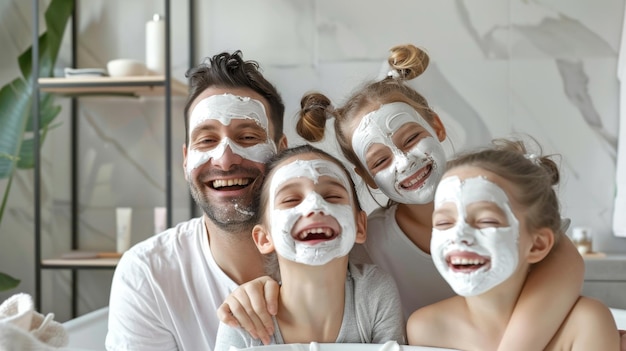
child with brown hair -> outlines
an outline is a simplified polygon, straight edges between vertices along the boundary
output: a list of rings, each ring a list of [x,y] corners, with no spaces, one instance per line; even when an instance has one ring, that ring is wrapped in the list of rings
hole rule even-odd
[[[355,243],[363,243],[366,238],[366,215],[360,206],[352,180],[343,165],[332,156],[311,146],[306,145],[282,151],[269,162],[260,197],[261,210],[252,234],[255,243],[261,253],[276,256],[281,281],[277,313],[272,319],[274,330],[270,344],[303,343],[384,343],[390,341],[405,344],[405,329],[398,292],[393,278],[374,265],[349,263],[347,256]],[[218,330],[215,351],[227,351],[232,346],[239,348],[257,346],[262,343],[242,329],[221,324]]]
[[[558,184],[560,176],[556,164],[548,157],[528,152],[523,141],[496,139],[493,148],[469,153],[448,162],[448,168],[437,188],[434,203],[431,255],[438,270],[458,295],[415,311],[408,320],[407,331],[410,345],[430,346],[482,351],[496,349],[506,329],[527,279],[538,263],[550,256],[559,242],[568,240],[562,229],[558,198],[553,186]],[[586,297],[579,297],[563,322],[556,323],[552,328],[559,329],[544,350],[619,350],[619,336],[610,310],[600,302]],[[546,295],[547,301],[557,302],[562,296],[553,292]],[[547,308],[537,321],[555,313]]]

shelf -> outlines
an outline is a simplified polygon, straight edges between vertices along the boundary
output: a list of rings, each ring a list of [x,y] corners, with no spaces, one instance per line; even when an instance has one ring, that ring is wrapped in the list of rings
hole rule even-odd
[[[163,96],[165,92],[165,81],[164,76],[130,76],[126,77],[111,77],[55,78],[38,78],[39,86],[42,91],[61,94],[72,95],[120,95],[143,96]],[[188,85],[172,78],[171,85],[171,89],[172,95],[185,96],[188,94]]]
[[[132,98],[155,97],[164,103],[164,123],[165,189],[165,203],[168,210],[167,225],[171,225],[173,195],[172,186],[172,157],[171,153],[172,145],[171,125],[172,121],[172,96],[187,97],[189,88],[186,79],[179,81],[172,78],[170,61],[171,57],[170,30],[165,30],[164,53],[168,71],[159,75],[152,75],[117,77],[87,76],[59,77],[40,77],[34,85],[33,90],[72,98],[70,109],[70,140],[71,222],[71,247],[76,251],[79,246],[79,217],[80,213],[79,192],[79,134],[80,112],[79,97],[109,97]],[[41,168],[40,155],[37,151],[33,167],[34,200],[35,206],[34,218],[35,264],[35,308],[42,311],[42,270],[69,270],[71,274],[71,303],[72,317],[78,316],[79,270],[111,270],[117,267],[121,256],[105,252],[98,252],[90,256],[85,252],[71,252],[49,259],[42,258],[41,180]],[[78,65],[78,35],[80,31],[77,26],[80,22],[77,9],[78,0],[74,1],[68,30],[71,34],[71,66]],[[41,100],[32,98],[33,128],[39,128],[42,115]],[[32,0],[32,21],[35,34],[40,31],[39,26],[41,13],[38,0]],[[171,13],[171,0],[164,0],[164,18],[166,22],[166,28],[169,28]],[[31,72],[39,72],[42,67],[42,56],[33,54]],[[190,59],[196,56],[192,54],[192,15],[193,1],[189,1]],[[33,145],[40,145],[42,133],[33,133]],[[40,52],[40,40],[34,40],[32,48],[33,53]]]
[[[120,259],[118,258],[100,258],[78,259],[70,259],[57,258],[53,259],[46,259],[42,260],[41,268],[46,269],[108,269],[116,267]]]

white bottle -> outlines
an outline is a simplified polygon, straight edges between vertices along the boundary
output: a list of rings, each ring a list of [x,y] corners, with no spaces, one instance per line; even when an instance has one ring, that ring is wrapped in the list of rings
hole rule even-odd
[[[151,75],[163,75],[165,72],[165,22],[163,18],[160,14],[155,14],[152,20],[146,23],[146,65]]]
[[[117,207],[116,210],[116,248],[118,253],[123,253],[129,249],[131,245],[131,237],[132,215],[132,208],[128,207]]]
[[[154,234],[157,234],[162,232],[166,230],[167,228],[167,208],[165,207],[155,207],[154,210]]]

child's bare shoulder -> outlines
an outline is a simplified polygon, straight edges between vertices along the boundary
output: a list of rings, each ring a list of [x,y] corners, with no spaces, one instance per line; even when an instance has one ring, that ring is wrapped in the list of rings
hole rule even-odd
[[[410,345],[433,346],[437,346],[437,343],[447,339],[447,335],[450,331],[454,330],[454,326],[461,315],[463,315],[461,306],[462,300],[458,297],[454,297],[420,308],[412,313],[407,322],[407,336]]]
[[[589,325],[592,320],[600,323],[597,327],[611,327],[617,330],[614,319],[608,307],[600,301],[596,299],[588,297],[580,297],[576,304],[573,307],[570,318],[577,326],[579,322],[585,327],[589,327]]]
[[[601,302],[595,299],[587,297],[580,297],[572,309],[561,329],[551,344],[552,347],[547,350],[560,349],[562,345],[566,345],[573,350],[619,350],[619,334],[613,317],[608,307]]]
[[[617,327],[609,308],[602,302],[593,298],[587,297],[581,297],[573,308],[572,315],[573,321],[578,327],[585,328],[590,328],[601,330],[606,330],[617,331]]]

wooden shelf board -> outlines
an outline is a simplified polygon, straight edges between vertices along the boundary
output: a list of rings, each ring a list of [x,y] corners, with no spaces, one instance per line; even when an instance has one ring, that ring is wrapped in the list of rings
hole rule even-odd
[[[607,255],[605,253],[599,252],[588,252],[584,254],[582,254],[582,257],[585,259],[602,259],[606,258]]]
[[[71,95],[121,95],[144,96],[163,96],[165,89],[165,81],[164,76],[131,76],[127,77],[100,77],[66,78],[39,78],[38,82],[41,90],[47,92]],[[171,85],[172,95],[185,96],[188,94],[188,85],[172,78]]]
[[[71,259],[55,258],[53,259],[46,259],[42,260],[43,268],[60,268],[65,267],[69,269],[77,267],[85,267],[104,268],[108,267],[111,268],[115,268],[120,259],[118,258],[100,258],[78,259]]]

